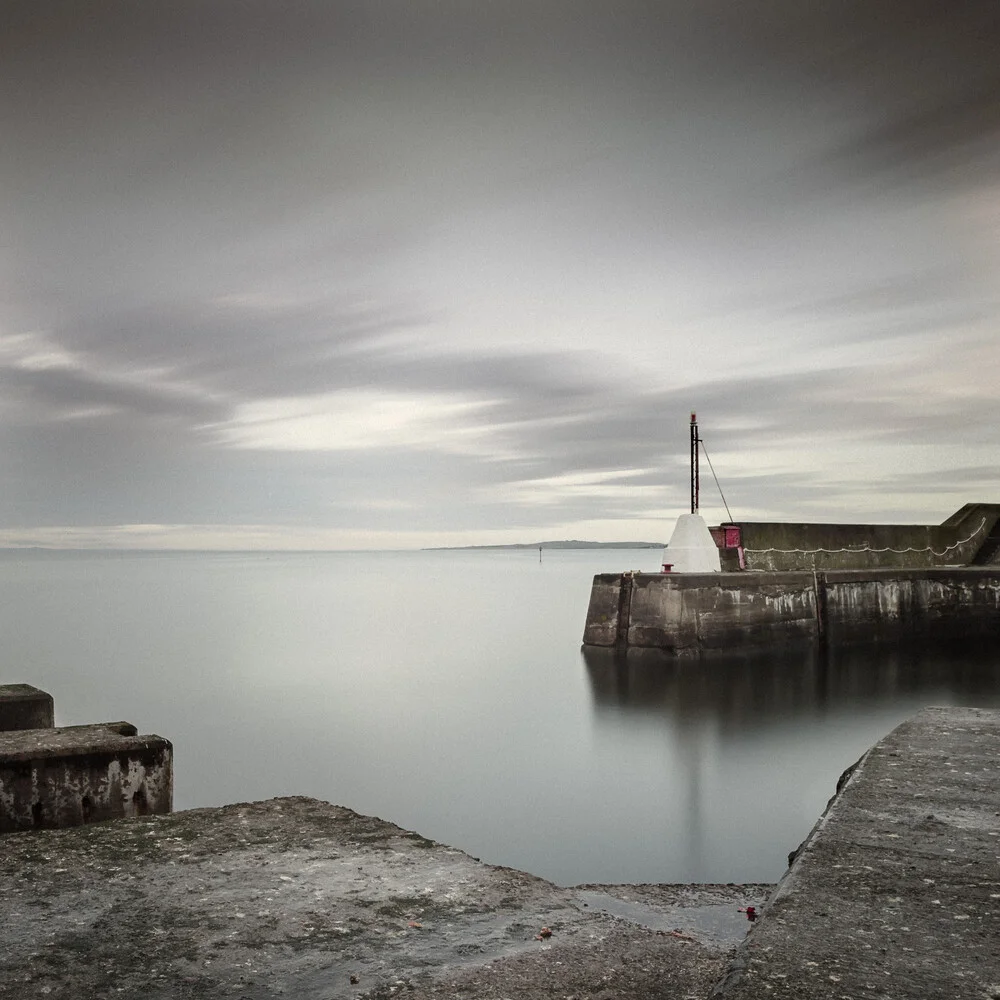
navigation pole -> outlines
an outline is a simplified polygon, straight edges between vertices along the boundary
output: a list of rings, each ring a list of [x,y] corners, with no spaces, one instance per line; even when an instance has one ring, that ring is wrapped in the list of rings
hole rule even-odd
[[[696,412],[692,411],[690,419],[691,478],[691,514],[697,514],[699,509],[700,478],[699,473],[699,443],[698,428]]]

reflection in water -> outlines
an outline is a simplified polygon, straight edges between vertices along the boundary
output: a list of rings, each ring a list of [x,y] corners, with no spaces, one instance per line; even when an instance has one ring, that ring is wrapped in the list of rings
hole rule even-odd
[[[943,697],[947,703],[980,706],[1000,704],[997,688],[1000,657],[995,649],[981,642],[958,645],[865,646],[825,649],[812,645],[783,650],[723,654],[702,658],[675,658],[654,650],[620,651],[584,646],[583,654],[597,711],[662,713],[682,726],[705,719],[717,722],[721,735],[768,727],[776,720],[829,716],[924,695],[923,704],[934,704],[933,696]]]
[[[591,690],[594,724],[602,743],[612,746],[626,728],[646,733],[639,750],[646,754],[662,753],[665,801],[657,802],[659,830],[666,848],[662,862],[665,877],[700,881],[774,880],[784,871],[786,853],[795,848],[819,816],[842,771],[900,722],[929,704],[1000,707],[1000,657],[989,645],[951,645],[947,647],[872,646],[821,650],[812,646],[679,660],[657,652],[584,648],[583,657]]]

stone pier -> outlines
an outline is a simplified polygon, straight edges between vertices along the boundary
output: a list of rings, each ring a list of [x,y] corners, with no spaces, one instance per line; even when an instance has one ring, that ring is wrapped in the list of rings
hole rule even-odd
[[[1000,635],[1000,567],[951,567],[920,569],[838,570],[815,572],[662,573],[599,574],[594,578],[583,638],[584,645],[653,648],[675,653],[688,653],[746,646],[776,645],[796,641],[861,642],[917,637],[935,638]]]

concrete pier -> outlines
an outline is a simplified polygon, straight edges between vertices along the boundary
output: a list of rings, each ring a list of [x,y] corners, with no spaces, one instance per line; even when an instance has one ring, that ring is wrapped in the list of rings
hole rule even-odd
[[[1000,567],[953,567],[947,568],[768,573],[656,574],[599,574],[594,578],[583,639],[584,645],[653,648],[679,653],[804,641],[866,641],[921,636],[929,638],[975,635],[1000,635]]]
[[[1000,997],[1000,712],[971,709],[937,708],[923,711],[885,737],[846,774],[825,813],[803,845],[738,954],[735,965],[715,995],[730,1000],[802,1000],[836,998],[855,1000],[985,1000]]]

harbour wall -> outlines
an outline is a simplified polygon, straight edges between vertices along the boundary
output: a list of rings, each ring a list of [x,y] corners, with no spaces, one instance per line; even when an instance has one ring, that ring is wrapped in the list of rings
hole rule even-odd
[[[699,574],[598,574],[594,579],[583,640],[585,645],[660,649],[674,653],[692,653],[745,646],[776,645],[798,641],[861,642],[905,637],[946,637],[954,635],[1000,635],[1000,567],[951,567],[947,568],[769,573],[750,572]]]
[[[762,572],[806,571],[825,569],[925,568],[939,566],[1000,565],[1000,504],[969,503],[939,525],[911,525],[819,523],[733,522],[740,530],[741,550],[723,548],[720,553],[724,570],[744,569]]]

